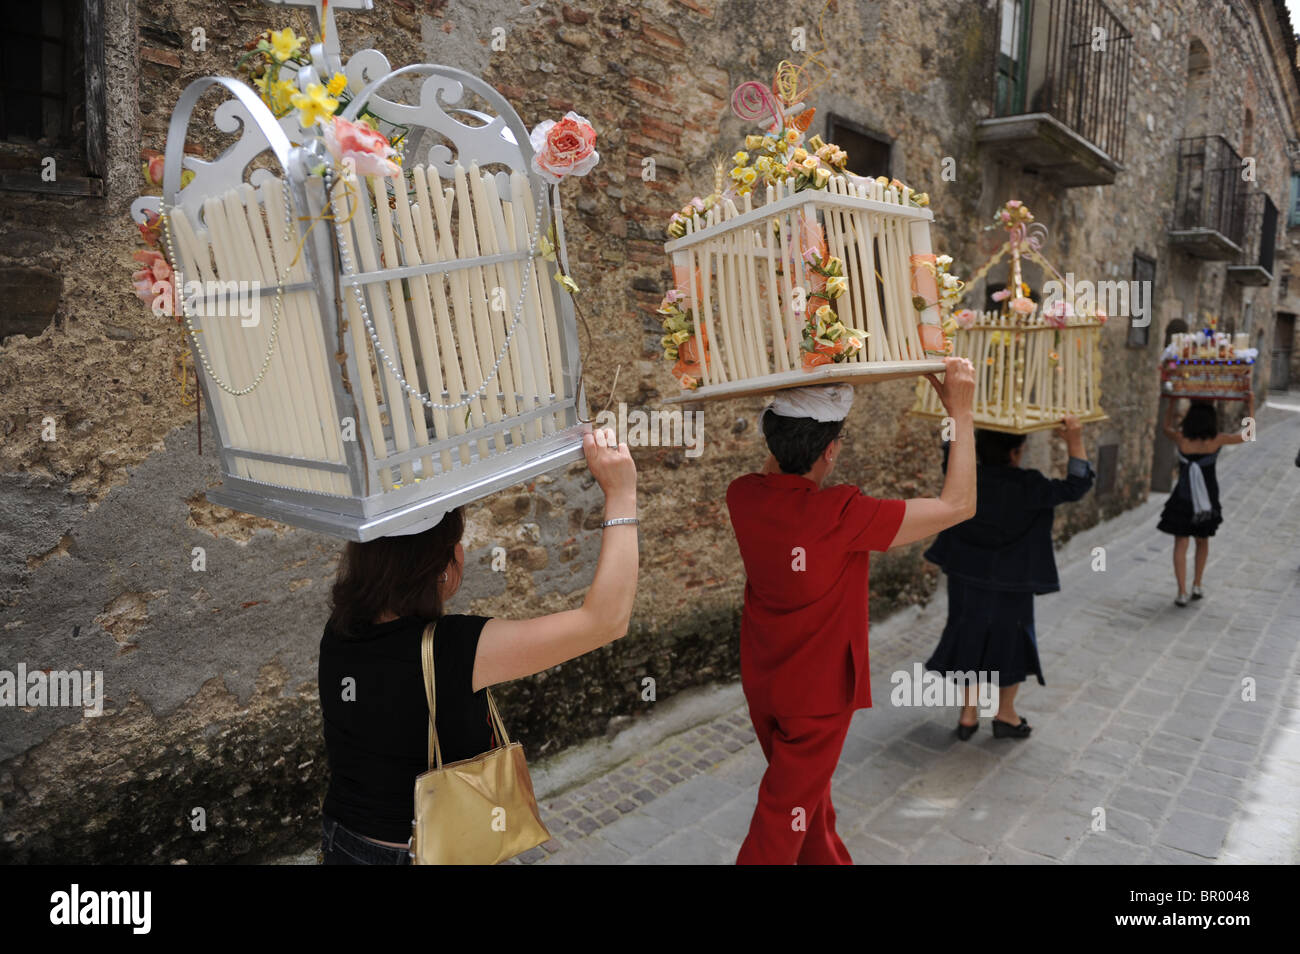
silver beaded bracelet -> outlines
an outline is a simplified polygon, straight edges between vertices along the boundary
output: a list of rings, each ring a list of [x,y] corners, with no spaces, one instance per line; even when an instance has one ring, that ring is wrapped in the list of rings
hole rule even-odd
[[[639,519],[634,517],[628,518],[615,518],[606,520],[601,524],[602,528],[620,525],[639,525]]]

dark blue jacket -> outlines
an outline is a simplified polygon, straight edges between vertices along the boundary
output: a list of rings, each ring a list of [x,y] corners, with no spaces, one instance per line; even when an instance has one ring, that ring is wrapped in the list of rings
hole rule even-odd
[[[1095,475],[1088,461],[1071,457],[1066,479],[1049,479],[1039,471],[1009,466],[977,467],[977,512],[974,518],[941,532],[923,557],[941,567],[951,577],[989,589],[1043,594],[1060,590],[1052,539],[1054,506],[1078,500],[1091,488]]]

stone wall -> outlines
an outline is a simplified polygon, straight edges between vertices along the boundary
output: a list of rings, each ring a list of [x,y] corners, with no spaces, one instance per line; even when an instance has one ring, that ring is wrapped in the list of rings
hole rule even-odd
[[[306,30],[306,20],[253,2],[156,4],[106,0],[109,172],[103,199],[0,193],[0,283],[12,290],[0,318],[0,640],[0,668],[103,669],[109,697],[102,717],[83,720],[68,710],[0,710],[0,856],[6,860],[217,860],[262,857],[309,840],[324,779],[314,667],[338,543],[209,505],[202,494],[220,479],[204,412],[203,443],[173,372],[182,343],[175,327],[154,320],[129,290],[134,235],[126,210],[140,189],[140,149],[162,149],[171,108],[184,85],[197,76],[229,72],[244,42],[271,25]],[[1022,197],[1050,230],[1046,254],[1081,278],[1128,278],[1135,250],[1158,259],[1155,319],[1146,348],[1128,348],[1123,321],[1104,330],[1106,423],[1088,428],[1088,449],[1117,444],[1114,488],[1061,511],[1060,537],[1145,500],[1152,481],[1157,392],[1154,361],[1168,320],[1208,310],[1239,321],[1247,300],[1267,342],[1275,289],[1242,289],[1224,280],[1224,266],[1187,259],[1166,246],[1176,171],[1173,144],[1184,129],[1188,54],[1194,36],[1207,47],[1211,128],[1240,145],[1244,109],[1250,108],[1260,184],[1285,208],[1290,169],[1284,144],[1295,135],[1296,80],[1270,57],[1281,34],[1270,3],[1112,2],[1133,37],[1124,168],[1113,186],[1063,189],[982,157],[974,123],[989,113],[996,4],[939,0],[834,3],[825,18],[832,80],[818,96],[819,123],[832,111],[892,142],[892,174],[933,196],[936,244],[967,273],[980,262],[979,229],[1006,198]],[[711,161],[729,155],[747,128],[729,112],[730,91],[741,81],[770,76],[800,26],[817,49],[816,4],[795,9],[743,0],[661,0],[521,6],[513,0],[377,0],[374,12],[337,14],[343,51],[379,46],[394,63],[437,61],[483,75],[513,102],[527,126],[576,108],[597,126],[602,163],[590,177],[564,185],[569,248],[591,334],[582,341],[591,404],[612,400],[651,408],[676,388],[658,356],[656,307],[668,281],[662,227],[670,211],[711,187]],[[501,691],[504,716],[535,758],[645,715],[640,679],[653,676],[661,700],[693,685],[737,678],[736,625],[744,578],[723,503],[728,481],[764,457],[754,400],[707,406],[703,457],[668,448],[639,448],[643,567],[631,634],[613,646]],[[579,465],[469,507],[467,580],[455,611],[528,616],[575,605],[589,582],[597,549],[600,494]],[[939,458],[933,426],[908,417],[912,385],[898,381],[861,390],[837,473],[884,497],[937,493]],[[875,614],[928,598],[937,580],[917,544],[872,562]],[[1031,439],[1029,461],[1042,468],[1063,466],[1062,446],[1042,434]],[[196,834],[188,822],[195,807],[206,809],[208,831]],[[493,546],[509,550],[504,574],[489,568]],[[192,149],[212,149],[213,134],[194,127]],[[656,181],[641,180],[644,157],[656,158]],[[206,571],[192,570],[193,547],[206,549]],[[505,30],[506,50],[489,48],[496,27]],[[47,417],[55,420],[56,440],[41,440]],[[198,26],[208,39],[205,52],[190,43]],[[957,177],[941,177],[948,157]]]

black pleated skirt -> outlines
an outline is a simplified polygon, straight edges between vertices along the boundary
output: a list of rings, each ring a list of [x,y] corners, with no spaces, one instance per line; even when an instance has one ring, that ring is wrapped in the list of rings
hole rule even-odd
[[[948,619],[939,644],[925,665],[928,670],[944,673],[976,671],[996,674],[997,685],[1004,687],[1021,682],[1032,675],[1040,684],[1044,684],[1036,643],[1032,593],[1008,592],[983,588],[948,576]]]

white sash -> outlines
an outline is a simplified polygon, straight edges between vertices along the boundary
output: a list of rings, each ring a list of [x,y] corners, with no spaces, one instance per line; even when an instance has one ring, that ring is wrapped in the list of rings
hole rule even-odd
[[[1213,457],[1204,457],[1197,461],[1193,462],[1179,452],[1177,456],[1180,463],[1186,464],[1193,509],[1193,522],[1199,522],[1208,519],[1212,516],[1212,505],[1201,467],[1202,463],[1208,460],[1212,461]]]

